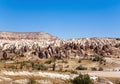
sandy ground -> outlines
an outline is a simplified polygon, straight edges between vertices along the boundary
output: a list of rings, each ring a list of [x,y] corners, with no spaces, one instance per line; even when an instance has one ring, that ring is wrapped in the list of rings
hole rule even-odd
[[[66,84],[71,84],[68,80],[73,78],[79,75],[71,74],[66,74],[56,73],[50,72],[46,72],[38,71],[40,72],[32,71],[33,72],[25,71],[0,71],[0,84],[28,84],[30,80],[29,79],[31,78],[36,80],[38,84],[63,84],[61,83]]]
[[[120,64],[120,59],[118,58],[104,58],[108,61],[107,62],[111,63],[116,62],[114,63]]]
[[[90,75],[103,77],[107,77],[120,78],[120,72],[111,71],[107,72],[103,71],[96,71],[94,72],[89,72],[88,74]]]
[[[77,76],[79,75],[71,74],[62,74],[58,73],[46,72],[36,72],[22,71],[1,71],[0,74],[2,76],[37,76],[44,77],[57,78],[65,80],[72,79]]]
[[[12,81],[17,82],[15,81],[22,82],[20,80],[22,79],[17,80],[17,78],[14,80],[10,77],[25,77],[23,76],[28,77],[40,77],[51,78],[56,79],[67,80],[72,79],[77,76],[79,75],[77,74],[65,74],[61,73],[47,72],[40,72],[42,71],[36,72],[22,71],[0,71],[0,81],[6,81],[7,82]],[[110,77],[115,78],[116,78],[120,79],[120,72],[116,72],[110,71],[112,72],[108,71],[110,72],[105,71],[107,72],[103,71],[93,71],[95,72],[91,71],[93,72],[83,72],[81,73],[86,73],[90,75],[90,76],[93,80],[99,77],[102,78]],[[106,81],[109,82],[110,82],[112,83],[108,83],[109,84],[113,84],[113,83],[110,81]],[[99,84],[103,84],[104,83],[101,83]],[[106,83],[105,82],[104,84],[108,84]],[[21,80],[24,81],[26,80]],[[9,83],[4,83],[7,84]]]
[[[64,80],[68,79],[71,79],[77,76],[78,75],[72,74],[62,74],[58,73],[46,72],[35,72],[21,71],[16,72],[10,71],[1,71],[0,73],[1,77],[2,75],[5,76],[3,75],[14,76],[37,76],[48,77],[55,78],[66,79]],[[103,71],[96,71],[92,72],[85,72],[92,76],[106,77],[114,77],[112,78],[116,77],[114,78],[120,78],[120,72],[116,72],[112,71],[109,72],[105,71],[107,72]]]

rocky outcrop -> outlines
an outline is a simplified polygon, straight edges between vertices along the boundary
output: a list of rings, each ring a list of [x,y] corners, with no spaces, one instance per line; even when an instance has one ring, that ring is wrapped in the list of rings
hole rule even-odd
[[[0,52],[1,58],[6,59],[10,57],[12,55],[20,56],[24,56],[28,57],[32,55],[37,56],[41,59],[44,58],[48,58],[52,57],[59,58],[70,58],[68,57],[72,56],[74,57],[79,56],[95,55],[106,56],[119,57],[120,53],[120,40],[113,38],[85,38],[77,39],[63,40],[46,33],[40,32],[31,32],[27,33],[7,32],[0,32]]]

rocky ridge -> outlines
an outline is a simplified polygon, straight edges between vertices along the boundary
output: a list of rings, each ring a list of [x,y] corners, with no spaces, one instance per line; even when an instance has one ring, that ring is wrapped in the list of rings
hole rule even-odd
[[[0,39],[11,40],[24,40],[22,39],[27,40],[55,40],[60,39],[47,33],[41,32],[2,32],[1,30],[0,35]]]
[[[120,53],[120,40],[115,38],[85,38],[77,39],[63,40],[51,35],[47,33],[39,32],[31,32],[27,33],[19,32],[0,32],[0,51],[1,57],[2,57],[4,53],[12,53],[16,55],[24,55],[24,53],[31,52],[30,54],[36,55],[40,58],[46,58],[60,56],[64,58],[64,57],[75,56],[73,57],[80,56],[91,55],[95,55],[108,56],[119,57]]]

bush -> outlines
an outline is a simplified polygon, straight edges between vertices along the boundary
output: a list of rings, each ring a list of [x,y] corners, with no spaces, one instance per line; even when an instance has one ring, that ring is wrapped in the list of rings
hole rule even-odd
[[[31,78],[30,77],[29,82],[28,84],[38,84],[35,79]]]
[[[73,84],[93,84],[93,83],[88,74],[83,74],[85,75],[80,74],[79,76],[75,77],[72,81]]]
[[[25,61],[21,62],[20,63],[20,69],[24,69],[22,68],[28,63]]]
[[[83,67],[82,65],[79,66],[75,69],[80,70],[87,70],[87,67]]]
[[[39,70],[47,70],[48,69],[45,65],[41,64],[40,66],[39,64]]]
[[[98,71],[103,71],[103,68],[101,67],[99,67]]]
[[[48,60],[44,62],[46,63],[44,64],[50,64],[54,61],[50,60]]]
[[[7,67],[11,69],[16,69],[17,67],[13,65]]]
[[[103,63],[105,64],[106,60],[101,56],[96,56],[91,60],[94,61],[99,61],[100,64],[104,64]]]
[[[100,61],[101,57],[100,59],[100,56],[95,56],[92,61]]]
[[[93,71],[97,71],[97,68],[93,67],[90,69]]]
[[[45,66],[46,65],[40,64],[35,64],[33,67],[33,69],[38,70],[47,70],[49,68]]]
[[[70,73],[73,74],[77,74],[77,71],[71,70]]]
[[[79,58],[78,63],[81,63],[83,61],[80,59]]]

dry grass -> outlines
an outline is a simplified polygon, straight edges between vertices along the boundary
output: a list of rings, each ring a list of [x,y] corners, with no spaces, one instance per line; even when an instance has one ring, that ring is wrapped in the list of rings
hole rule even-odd
[[[69,65],[69,68],[66,70],[75,70],[77,66],[82,65],[85,67],[89,68],[87,69],[90,70],[91,68],[92,67],[96,67],[100,66],[99,63],[100,62],[94,62],[91,60],[82,60],[80,64],[79,61],[78,63],[79,59],[69,59],[67,64],[64,63],[64,67],[65,66]]]
[[[105,78],[111,81],[115,84],[119,79],[120,82],[120,78],[115,78],[111,77],[107,77]]]
[[[91,67],[98,67],[99,66],[99,62],[94,62],[91,60],[82,60],[80,64],[79,61],[78,63],[79,59],[67,59],[66,61],[68,62],[64,62],[61,60],[56,60],[57,64],[61,66],[56,66],[56,70],[60,71],[58,72],[64,72],[62,71],[69,70],[67,71],[71,70],[75,70],[77,66],[82,65],[83,65],[83,66],[88,68],[88,70],[91,70]],[[22,65],[19,63],[24,61],[23,58],[24,57],[18,57],[12,61],[16,62],[15,63],[9,64],[10,63],[6,64],[4,63],[8,60],[2,60],[2,62],[0,62],[0,69],[3,69],[5,66],[6,68],[5,67],[6,70],[9,69],[7,70],[11,69],[7,67],[11,66],[14,66],[18,68],[16,69],[20,69],[20,65]],[[31,68],[31,62],[35,63],[36,64],[44,64],[48,61],[53,60],[51,59],[44,59],[40,60],[33,60],[27,61],[27,65],[30,65],[28,66],[25,65],[22,70],[30,70]],[[51,64],[47,64],[48,67],[52,65]],[[50,68],[47,70],[51,70],[51,68]],[[59,69],[62,68],[62,70]],[[18,63],[20,64],[17,64]],[[66,67],[67,66],[69,67]]]

